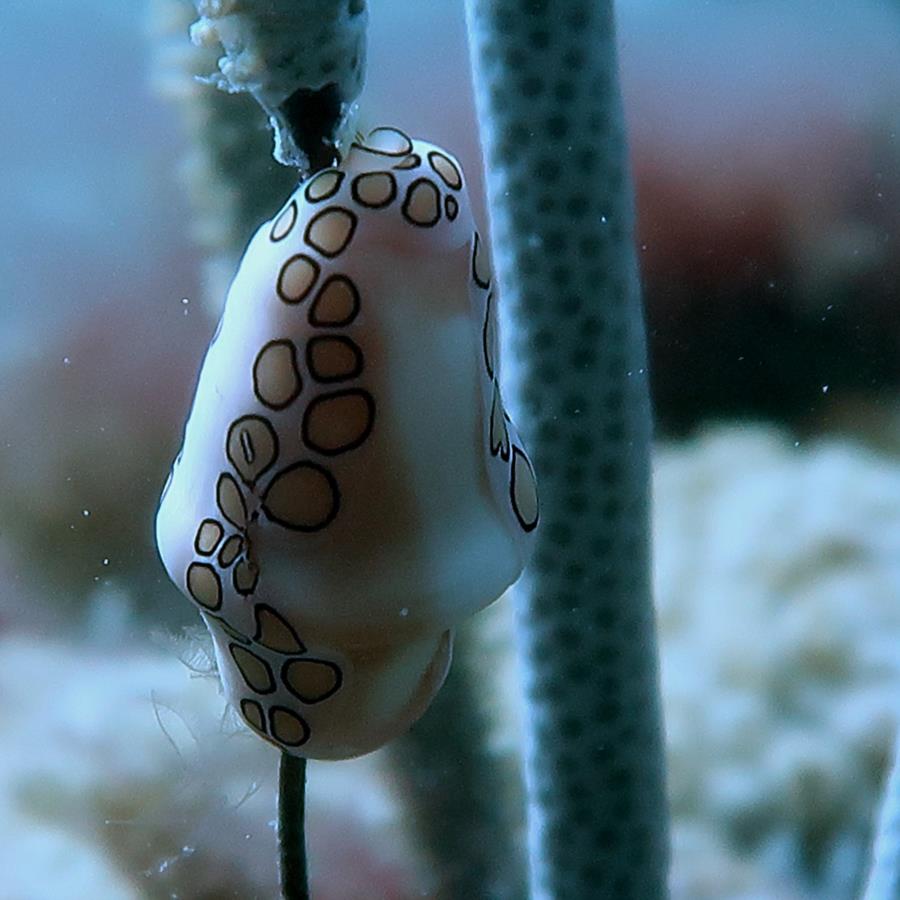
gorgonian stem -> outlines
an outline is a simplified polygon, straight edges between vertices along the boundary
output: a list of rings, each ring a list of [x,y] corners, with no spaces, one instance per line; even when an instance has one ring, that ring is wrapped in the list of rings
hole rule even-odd
[[[308,879],[305,831],[305,809],[306,759],[282,753],[279,770],[278,815],[277,833],[279,852],[279,872],[283,900],[306,900],[310,897]]]

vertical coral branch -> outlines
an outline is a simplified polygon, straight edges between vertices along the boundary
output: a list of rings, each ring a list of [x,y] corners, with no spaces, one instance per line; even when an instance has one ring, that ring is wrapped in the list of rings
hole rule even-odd
[[[649,573],[649,465],[651,430],[644,330],[633,238],[633,211],[620,104],[612,0],[554,3],[549,0],[467,0],[476,96],[484,147],[495,260],[502,300],[513,318],[522,420],[538,475],[544,509],[535,559],[523,584],[518,634],[526,675],[529,739],[527,751],[532,877],[536,897],[656,899],[665,895],[668,851],[663,752],[654,618]]]
[[[186,35],[196,14],[192,0],[153,0],[150,9],[150,26],[154,36],[154,85],[178,106],[186,137],[186,154],[179,171],[193,206],[191,235],[204,252],[204,282],[208,311],[217,316],[248,238],[296,186],[297,172],[275,162],[270,152],[271,140],[262,111],[249,94],[227,93],[203,81],[216,69],[217,53],[212,48],[192,46]]]
[[[895,757],[892,770],[885,788],[873,852],[873,859],[868,881],[864,895],[864,900],[887,900],[900,896],[900,739],[895,746]]]

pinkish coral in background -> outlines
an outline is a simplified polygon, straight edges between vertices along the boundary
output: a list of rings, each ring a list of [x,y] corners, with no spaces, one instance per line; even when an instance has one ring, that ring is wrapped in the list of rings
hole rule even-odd
[[[836,396],[896,388],[900,380],[898,306],[900,292],[900,151],[895,136],[900,120],[894,100],[900,92],[900,9],[876,0],[841,6],[802,1],[671,5],[622,4],[620,17],[624,92],[638,196],[640,246],[651,337],[657,411],[664,425],[682,428],[708,416],[752,412],[780,418],[801,416],[820,426]]]
[[[31,558],[34,578],[43,583],[40,600],[59,607],[61,594],[46,585],[65,585],[65,602],[80,607],[83,596],[109,580],[131,579],[145,609],[167,604],[152,539],[152,513],[190,394],[196,357],[212,326],[177,294],[155,298],[153,285],[136,280],[129,297],[90,306],[62,333],[44,333],[41,355],[26,355],[7,365],[6,380],[16,385],[0,408],[0,427],[9,438],[0,447],[0,480],[4,485],[0,505],[10,543]]]

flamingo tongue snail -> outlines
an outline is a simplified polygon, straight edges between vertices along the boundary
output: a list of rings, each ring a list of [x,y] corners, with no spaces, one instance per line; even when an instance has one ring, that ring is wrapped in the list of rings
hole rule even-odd
[[[202,367],[181,450],[162,495],[156,528],[160,555],[173,582],[195,603],[212,635],[225,692],[251,729],[291,755],[340,760],[372,751],[406,729],[423,713],[447,674],[455,625],[496,599],[519,575],[527,559],[539,512],[532,465],[500,398],[495,304],[486,249],[475,230],[460,165],[449,153],[390,128],[378,128],[352,146],[343,163],[304,181],[274,218],[259,229],[245,252]]]

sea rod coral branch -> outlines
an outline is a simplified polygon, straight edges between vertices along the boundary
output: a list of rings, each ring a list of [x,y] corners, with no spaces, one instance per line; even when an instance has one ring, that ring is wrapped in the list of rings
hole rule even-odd
[[[193,0],[151,0],[148,25],[153,35],[153,85],[178,108],[185,137],[184,156],[178,167],[180,180],[188,192],[192,209],[190,234],[203,252],[203,278],[206,310],[216,318],[248,238],[296,185],[297,171],[277,164],[270,155],[271,139],[260,107],[247,93],[226,93],[205,82],[209,73],[215,69],[220,47],[197,47],[187,40],[188,29],[196,14]]]
[[[230,91],[249,91],[268,115],[275,134],[275,157],[284,164],[294,166],[305,172],[332,164],[345,141],[354,104],[363,87],[365,70],[367,10],[364,0],[194,0],[200,18],[191,31],[195,43],[220,42],[226,54],[219,60],[220,85]]]
[[[644,328],[632,234],[633,216],[616,63],[612,0],[555,4],[545,0],[467,0],[466,6],[493,232],[493,248],[502,303],[510,311],[520,363],[517,377],[526,437],[535,454],[536,473],[542,486],[543,514],[534,560],[521,589],[518,636],[526,681],[529,739],[527,762],[533,893],[540,898],[658,898],[664,896],[668,848],[655,626],[650,589],[648,539],[650,420]]]
[[[874,847],[872,864],[863,900],[888,900],[900,894],[900,743],[896,744],[893,768],[885,788]]]

